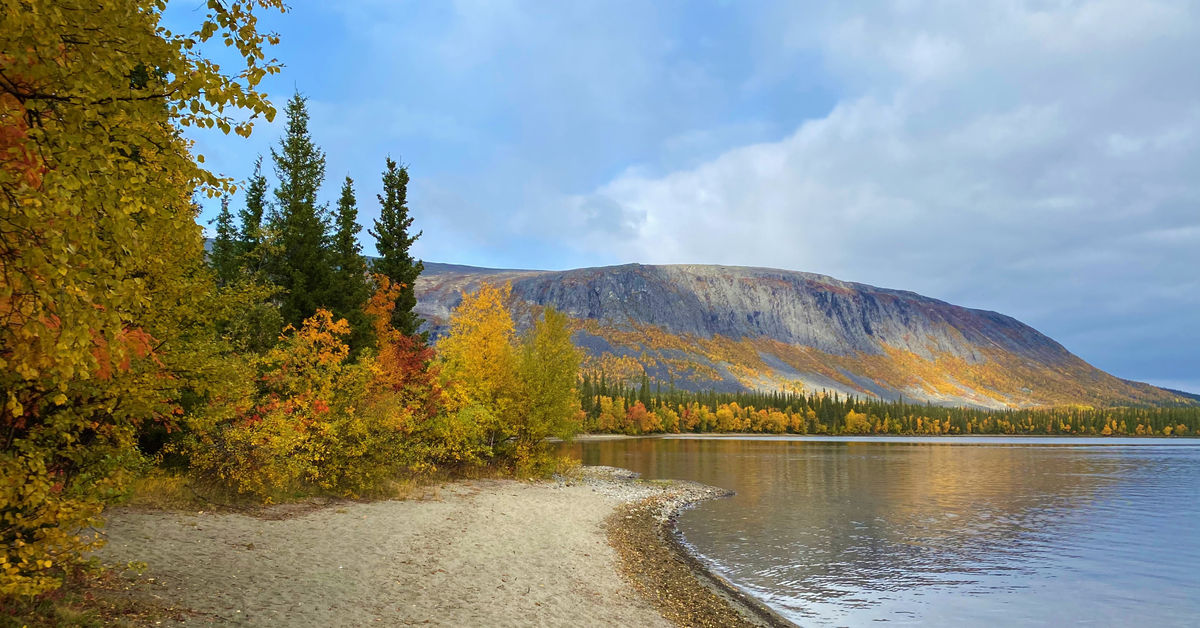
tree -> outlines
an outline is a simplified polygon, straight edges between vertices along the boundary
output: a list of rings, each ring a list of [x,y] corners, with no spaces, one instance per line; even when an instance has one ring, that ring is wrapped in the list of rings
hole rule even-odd
[[[437,380],[437,370],[430,367],[435,355],[433,348],[421,343],[418,336],[405,336],[391,326],[391,315],[400,287],[392,284],[386,276],[375,275],[374,282],[376,287],[365,308],[366,313],[371,321],[377,347],[376,363],[380,371],[372,382],[380,391],[395,396],[408,410],[410,414],[430,421],[441,407],[442,393]]]
[[[265,197],[267,189],[267,182],[261,171],[262,159],[261,154],[256,159],[253,173],[246,187],[246,194],[245,207],[239,211],[240,225],[239,237],[243,245],[242,255],[254,259],[262,239],[263,221],[265,205]]]
[[[234,282],[240,273],[240,254],[241,244],[238,239],[238,235],[229,206],[228,196],[223,196],[221,200],[221,209],[215,221],[216,225],[216,231],[209,257],[209,264],[213,268],[218,284],[222,286],[227,286]]]
[[[281,342],[255,361],[258,373],[253,379],[259,388],[251,404],[208,435],[215,445],[192,451],[192,471],[225,482],[238,491],[269,500],[280,494],[302,494],[314,491],[329,491],[351,496],[371,488],[398,468],[392,454],[399,445],[399,419],[395,415],[366,412],[368,384],[372,372],[369,361],[346,365],[349,349],[343,338],[351,332],[345,319],[336,319],[328,310],[320,309],[297,330],[289,326],[281,337]]]
[[[474,294],[464,294],[461,303],[453,312],[450,323],[450,333],[438,343],[438,354],[443,381],[451,411],[472,416],[483,432],[484,445],[488,455],[504,451],[507,441],[516,434],[510,418],[516,399],[516,355],[514,349],[515,334],[513,320],[506,306],[511,290],[510,283],[500,288],[484,283]]]
[[[867,415],[853,410],[850,410],[846,413],[842,433],[859,434],[865,434],[870,433],[872,426]]]
[[[327,252],[328,226],[327,209],[317,203],[316,195],[324,179],[325,155],[315,144],[308,130],[308,115],[305,98],[296,92],[286,106],[287,128],[278,148],[271,151],[279,184],[275,192],[275,204],[270,220],[276,247],[268,266],[268,272],[274,283],[286,291],[282,298],[281,313],[286,323],[298,325],[328,303],[330,294],[334,288],[332,267]]]
[[[391,315],[400,287],[393,285],[385,275],[374,275],[376,288],[365,309],[372,323],[377,349],[375,360],[376,374],[371,383],[374,393],[383,400],[380,405],[387,408],[386,414],[398,417],[404,445],[391,454],[404,459],[408,468],[419,471],[449,463],[478,462],[478,425],[464,423],[467,416],[451,415],[441,412],[444,398],[437,369],[433,366],[434,350],[418,336],[406,336],[391,326]]]
[[[380,215],[369,232],[376,239],[379,258],[374,265],[375,272],[385,275],[395,284],[404,286],[397,299],[392,321],[393,326],[402,333],[410,336],[418,333],[423,321],[415,313],[416,300],[414,288],[416,280],[424,268],[423,263],[411,256],[410,247],[422,234],[408,235],[414,219],[408,213],[406,194],[409,177],[407,166],[400,166],[388,156],[383,174],[383,193],[377,196],[380,206]]]
[[[371,321],[363,310],[371,293],[367,273],[366,261],[357,237],[362,228],[357,221],[357,208],[352,179],[348,176],[344,180],[335,215],[335,230],[330,255],[334,271],[333,283],[337,288],[330,293],[330,306],[335,314],[349,321],[351,329],[349,343],[354,353],[373,343],[374,337]]]
[[[518,374],[521,391],[519,403],[520,411],[517,415],[516,439],[522,455],[529,456],[536,454],[544,439],[550,436],[568,438],[579,430],[580,400],[576,390],[581,359],[580,354],[571,341],[571,331],[567,324],[567,316],[548,307],[521,344],[518,356]]]
[[[161,28],[161,2],[58,0],[51,4],[6,1],[0,39],[0,300],[0,540],[0,596],[37,594],[58,587],[66,567],[100,542],[80,529],[98,525],[103,505],[121,494],[125,469],[137,458],[135,435],[148,423],[171,425],[185,408],[178,402],[184,389],[206,396],[223,372],[223,362],[206,359],[213,341],[201,326],[197,299],[213,292],[203,268],[203,238],[195,219],[191,195],[200,186],[212,196],[233,191],[231,182],[203,169],[179,127],[214,128],[247,136],[257,115],[272,119],[275,110],[255,86],[279,65],[263,56],[264,45],[278,40],[255,30],[257,8],[283,8],[279,0],[209,2],[209,13],[194,32],[180,35]],[[235,49],[238,71],[228,75],[198,52],[214,37]],[[240,111],[251,112],[248,119],[233,118]]]

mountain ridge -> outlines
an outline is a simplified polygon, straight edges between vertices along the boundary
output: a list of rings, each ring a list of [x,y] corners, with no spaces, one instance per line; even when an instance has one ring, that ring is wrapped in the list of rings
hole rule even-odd
[[[552,306],[568,315],[575,326],[574,340],[587,354],[586,368],[622,379],[651,381],[697,390],[802,389],[995,408],[1071,404],[1094,405],[1191,404],[1193,398],[1142,383],[1123,380],[1096,369],[1044,334],[1014,318],[998,312],[964,307],[913,292],[848,282],[820,274],[759,267],[685,264],[665,265],[628,264],[554,271],[485,268],[429,262],[417,283],[418,310],[435,335],[442,332],[463,291],[475,290],[481,282],[512,283],[518,323],[527,323],[538,307]]]

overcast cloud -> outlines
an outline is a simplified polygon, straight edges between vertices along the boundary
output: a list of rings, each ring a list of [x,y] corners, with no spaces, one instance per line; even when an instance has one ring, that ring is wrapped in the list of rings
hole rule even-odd
[[[295,84],[312,98],[314,134],[330,154],[331,180],[350,172],[361,182],[360,199],[372,199],[384,153],[412,163],[414,213],[425,232],[417,253],[431,260],[488,265],[553,268],[626,262],[739,264],[812,271],[1004,312],[1044,331],[1090,362],[1117,375],[1200,392],[1200,12],[1196,2],[963,2],[821,3],[489,3],[347,3],[337,11],[298,1],[293,14],[272,22],[286,42],[277,53],[290,67],[271,87],[280,104]],[[243,176],[246,147],[201,141],[201,149],[230,159],[227,171]],[[275,140],[277,130],[255,138],[251,154]],[[377,211],[364,201],[366,221]]]

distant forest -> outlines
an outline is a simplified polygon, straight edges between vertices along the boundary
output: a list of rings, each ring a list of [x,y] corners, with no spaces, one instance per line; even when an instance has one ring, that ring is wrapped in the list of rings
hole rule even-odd
[[[1095,408],[1082,406],[995,410],[941,406],[903,401],[889,401],[824,392],[799,393],[777,392],[694,392],[665,388],[644,378],[639,386],[631,386],[621,382],[609,383],[603,375],[583,375],[580,390],[584,432],[623,434],[734,432],[788,434],[1007,435],[1170,436],[1200,436],[1200,406]]]

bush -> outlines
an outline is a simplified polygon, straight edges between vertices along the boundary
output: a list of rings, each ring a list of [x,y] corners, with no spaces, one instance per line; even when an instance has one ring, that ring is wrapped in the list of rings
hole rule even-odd
[[[301,330],[287,327],[278,345],[257,360],[257,389],[249,407],[195,440],[190,450],[193,470],[203,477],[219,479],[240,492],[269,500],[285,495],[332,492],[351,495],[369,489],[396,466],[389,450],[399,446],[402,417],[369,409],[368,391],[373,365],[369,357],[354,364],[346,364],[349,349],[343,338],[351,332],[345,319],[335,320],[327,310],[320,310],[302,324]]]

